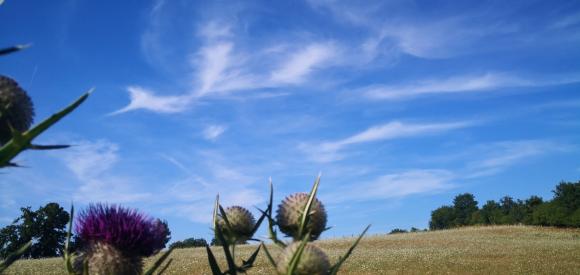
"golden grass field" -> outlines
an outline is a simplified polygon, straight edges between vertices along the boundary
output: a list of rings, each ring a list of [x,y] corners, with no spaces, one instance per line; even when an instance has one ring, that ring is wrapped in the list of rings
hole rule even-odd
[[[522,226],[492,226],[488,227],[472,227],[449,230],[388,235],[378,235],[365,237],[341,270],[340,274],[580,274],[580,229],[563,229]],[[173,261],[165,274],[210,274],[205,248],[175,250],[172,255]],[[62,260],[57,258],[37,260],[19,260],[7,270],[7,274],[65,274]],[[345,238],[315,242],[325,250],[333,262],[348,249],[353,239]],[[267,261],[264,254],[260,253],[256,266],[247,274],[273,274],[274,270]],[[249,255],[255,246],[248,245],[237,248],[237,254]],[[279,250],[272,246],[271,252],[276,255]],[[220,248],[216,247],[212,250],[219,255]],[[222,266],[226,266],[222,258]]]

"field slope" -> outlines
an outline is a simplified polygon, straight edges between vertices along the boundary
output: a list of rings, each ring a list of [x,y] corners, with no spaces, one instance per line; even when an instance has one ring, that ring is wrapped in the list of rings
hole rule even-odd
[[[341,274],[488,274],[580,274],[580,229],[562,229],[522,226],[491,226],[489,227],[472,227],[441,231],[369,236],[364,239],[344,266]],[[165,274],[210,274],[204,249],[178,249],[173,254],[174,261]],[[62,259],[44,259],[42,260],[22,260],[17,262],[8,270],[7,274],[64,274]],[[321,241],[317,242],[328,254],[333,262],[347,250],[352,240],[347,238]],[[256,266],[248,274],[272,274],[274,270],[269,265],[262,253]],[[238,254],[249,255],[254,246],[241,246]],[[212,249],[218,254],[219,248]],[[277,248],[270,248],[276,252]]]

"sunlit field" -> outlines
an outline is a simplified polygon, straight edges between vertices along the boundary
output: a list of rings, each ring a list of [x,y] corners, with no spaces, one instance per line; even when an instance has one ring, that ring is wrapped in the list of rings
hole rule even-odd
[[[397,273],[430,274],[448,273],[459,274],[580,274],[580,229],[563,229],[521,226],[493,226],[491,227],[470,227],[461,229],[388,235],[378,235],[365,237],[341,270],[340,274],[393,274]],[[172,254],[173,261],[165,274],[210,274],[205,248],[177,249]],[[63,260],[56,258],[38,260],[22,260],[17,262],[7,270],[7,274],[65,274]],[[353,240],[349,238],[319,241],[315,242],[327,252],[333,262],[348,249]],[[257,266],[250,270],[249,274],[274,274],[274,270],[267,261],[265,254],[258,255]],[[250,245],[239,247],[239,255],[247,257],[255,247]],[[214,246],[213,251],[219,256],[220,248]],[[277,248],[271,247],[273,254],[278,252]],[[226,266],[222,257],[221,265]]]

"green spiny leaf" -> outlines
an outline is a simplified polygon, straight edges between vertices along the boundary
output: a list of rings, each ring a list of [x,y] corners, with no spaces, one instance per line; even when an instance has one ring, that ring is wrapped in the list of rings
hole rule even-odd
[[[228,272],[233,275],[237,274],[236,273],[236,266],[235,261],[232,256],[229,249],[229,244],[227,240],[225,239],[221,226],[218,224],[216,224],[216,228],[215,233],[219,241],[221,242],[224,252],[228,266]]]
[[[0,168],[8,165],[14,157],[16,157],[19,153],[28,148],[32,140],[70,113],[83,103],[91,93],[93,89],[90,90],[67,107],[56,113],[31,129],[21,134],[19,133],[0,148]]]
[[[72,263],[72,257],[70,253],[70,242],[72,234],[72,228],[74,216],[74,206],[75,205],[71,204],[70,217],[68,225],[67,235],[66,238],[64,254],[65,261],[65,265],[68,273],[74,275],[75,273]]]
[[[242,266],[238,269],[242,272],[244,272],[250,269],[253,265],[255,261],[260,250],[261,246],[258,246],[257,248],[248,259],[249,260],[242,260]]]
[[[31,46],[31,44],[26,44],[24,45],[18,45],[6,48],[4,48],[0,49],[0,56],[3,55],[5,55],[19,51],[20,51],[27,48]],[[0,5],[1,5],[3,1],[1,0],[0,1]]]
[[[336,275],[338,271],[341,266],[351,254],[362,238],[368,230],[369,229],[371,225],[369,224],[360,235],[345,254],[344,256],[340,257],[338,261],[330,270],[330,275]]]
[[[30,241],[21,247],[16,251],[8,255],[4,260],[5,261],[0,262],[0,274],[11,265],[31,247],[32,243],[32,241]]]
[[[312,205],[316,197],[317,190],[320,182],[320,179],[321,175],[319,174],[315,182],[309,195],[309,198],[301,216],[301,220],[300,227],[298,232],[300,237],[303,237],[311,215],[312,215],[311,211]]]
[[[252,236],[256,233],[260,226],[266,216],[264,212],[262,212],[262,214],[258,220],[257,221],[252,231]]]
[[[208,261],[213,275],[221,275],[222,273],[216,260],[209,246],[207,244],[206,246],[206,251],[208,255]]]
[[[173,258],[170,258],[167,262],[162,269],[159,270],[158,275],[160,275],[164,273],[172,262],[173,262]]]
[[[144,274],[145,275],[152,275],[161,265],[172,252],[174,248],[170,248],[165,252],[163,253],[161,257],[154,262],[153,266],[148,269]]]
[[[275,269],[277,267],[276,264],[276,263],[271,255],[268,250],[265,244],[262,241],[261,246],[265,247],[264,248],[264,251],[269,261]]]
[[[212,220],[213,228],[215,231],[217,224],[218,220],[218,216],[219,200],[219,193],[216,197],[215,203],[214,204],[213,218]]]
[[[274,227],[276,223],[272,217],[273,207],[273,186],[271,178],[270,178],[269,182],[270,186],[270,193],[268,206],[266,210],[267,211],[264,211],[260,210],[260,212],[268,218],[268,228],[269,238],[277,245],[285,249],[286,245],[286,244],[278,239],[276,231]]]
[[[226,228],[227,228],[229,232],[233,231],[230,223],[228,219],[225,211],[221,205],[218,205],[218,206],[220,213],[221,218],[224,220]]]
[[[68,148],[71,146],[69,145],[42,145],[30,144],[28,147],[28,149],[35,150],[48,150],[63,149]]]
[[[287,272],[287,275],[294,275],[294,273],[296,269],[297,268],[301,257],[305,247],[309,240],[310,235],[308,233],[302,240],[299,246],[290,260]]]

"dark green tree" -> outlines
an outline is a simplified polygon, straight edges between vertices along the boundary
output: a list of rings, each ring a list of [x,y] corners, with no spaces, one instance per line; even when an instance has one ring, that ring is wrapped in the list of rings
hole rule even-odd
[[[215,237],[213,238],[212,239],[210,243],[211,246],[221,246],[221,242],[216,238]]]
[[[567,227],[571,226],[576,227],[580,226],[580,200],[580,181],[575,183],[571,182],[560,182],[553,191],[554,197],[552,201],[542,204],[534,211],[532,220],[534,224],[543,225]]]
[[[477,203],[473,194],[467,193],[462,194],[458,195],[454,198],[453,204],[453,208],[455,216],[455,226],[462,226],[470,224],[470,220],[474,212],[478,211]]]
[[[18,226],[13,224],[5,227],[0,230],[0,258],[4,258],[10,253],[17,250],[24,244],[20,244],[19,239],[18,230]]]
[[[455,212],[453,207],[449,206],[443,206],[431,212],[431,219],[429,223],[429,228],[432,230],[446,229],[451,228],[455,226]]]
[[[500,223],[503,215],[501,209],[500,204],[493,200],[488,200],[485,205],[484,204],[480,212],[481,219],[484,225],[491,225],[498,224]]]
[[[52,257],[61,255],[66,235],[65,229],[70,217],[68,213],[56,203],[49,203],[33,212],[30,207],[21,208],[22,215],[15,220],[12,224],[0,230],[0,256],[4,257],[10,252],[33,240],[32,247],[22,257],[38,258],[43,257]]]
[[[554,191],[554,197],[553,202],[564,208],[568,215],[580,208],[580,180],[576,183],[561,182],[557,185]]]
[[[395,234],[408,233],[408,231],[404,229],[396,228],[392,230],[391,230],[389,234]]]
[[[552,201],[540,205],[534,212],[533,215],[533,224],[537,225],[550,226],[566,226],[567,222],[567,212],[565,208]]]
[[[164,243],[166,246],[168,242],[169,242],[171,238],[171,232],[169,226],[168,227],[168,222],[165,220],[161,221],[161,222],[165,228],[165,229],[167,233],[167,237],[165,239]]]
[[[531,197],[524,201],[524,209],[525,213],[524,220],[523,219],[524,224],[533,224],[533,213],[537,210],[539,206],[541,206],[544,202],[542,198],[534,195],[531,196]]]
[[[189,238],[182,241],[178,241],[173,243],[168,247],[173,248],[185,248],[200,247],[204,247],[208,245],[206,240],[202,238]]]

